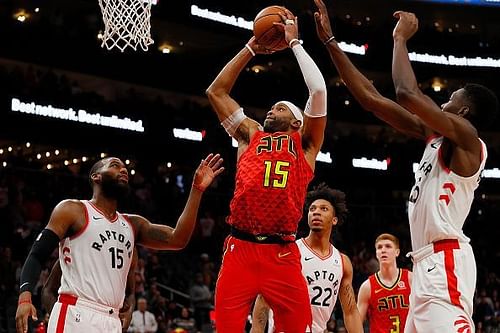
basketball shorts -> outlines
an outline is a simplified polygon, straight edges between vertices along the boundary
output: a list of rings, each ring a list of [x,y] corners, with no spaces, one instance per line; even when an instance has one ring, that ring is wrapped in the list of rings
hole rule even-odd
[[[257,295],[261,293],[273,310],[276,329],[276,332],[293,333],[304,333],[311,324],[311,312],[307,287],[305,280],[301,272],[300,252],[295,242],[280,244],[261,244],[242,240],[229,236],[226,240],[224,250],[223,259],[217,282],[215,296],[215,325],[218,333],[244,332],[245,322]]]
[[[55,303],[51,313],[48,325],[47,333],[100,333],[104,332],[109,333],[122,333],[122,326],[119,317],[119,310],[79,298],[71,295],[61,294],[57,303]]]
[[[475,330],[472,318],[473,302],[476,280],[476,265],[474,255],[470,244],[460,242],[456,240],[441,240],[427,246],[411,254],[414,263],[411,290],[409,311],[404,333],[424,332],[429,333],[473,333]]]

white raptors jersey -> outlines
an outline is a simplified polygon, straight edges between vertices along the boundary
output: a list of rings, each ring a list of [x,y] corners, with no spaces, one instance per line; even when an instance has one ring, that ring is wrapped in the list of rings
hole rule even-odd
[[[86,224],[78,234],[64,239],[59,244],[59,259],[62,272],[61,285],[58,294],[70,294],[114,308],[121,308],[124,299],[127,279],[134,248],[134,233],[132,225],[124,216],[118,213],[115,219],[110,222],[100,210],[88,201],[82,201],[85,207],[86,219]]]
[[[340,252],[332,245],[330,245],[330,254],[325,257],[321,257],[308,246],[303,238],[296,241],[301,254],[302,273],[307,281],[313,321],[311,333],[323,333],[326,329],[326,325],[331,316],[336,302],[340,285],[343,275],[343,261]]]
[[[415,184],[410,194],[408,210],[413,252],[432,242],[443,239],[457,239],[464,242],[469,242],[469,238],[464,235],[462,228],[474,198],[474,190],[478,187],[481,173],[484,168],[487,157],[486,144],[481,140],[482,147],[482,157],[480,166],[476,173],[469,177],[463,177],[456,174],[445,166],[441,156],[441,145],[444,137],[433,137],[428,140],[423,156],[415,175]]]
[[[340,253],[334,246],[330,244],[330,254],[325,257],[321,257],[306,244],[304,239],[299,239],[296,242],[301,254],[302,273],[307,283],[311,306],[312,318],[312,330],[306,332],[315,333],[323,333],[332,314],[337,298],[340,285],[343,275],[343,261]],[[269,312],[268,333],[274,333],[274,321],[272,309]]]

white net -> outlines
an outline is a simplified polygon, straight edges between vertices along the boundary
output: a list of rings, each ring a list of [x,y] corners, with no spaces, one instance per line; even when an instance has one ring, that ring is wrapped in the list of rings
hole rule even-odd
[[[102,12],[105,28],[102,37],[102,42],[101,46],[110,50],[116,46],[122,52],[129,46],[135,50],[140,46],[144,51],[148,51],[148,46],[154,43],[150,31],[151,5],[153,0],[99,0],[99,4]]]

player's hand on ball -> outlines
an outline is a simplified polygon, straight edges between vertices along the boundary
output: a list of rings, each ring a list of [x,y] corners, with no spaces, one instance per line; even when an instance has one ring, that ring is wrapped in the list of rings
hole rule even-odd
[[[275,52],[274,50],[267,48],[264,46],[258,43],[256,37],[254,36],[252,36],[248,42],[248,46],[257,54],[271,54]]]
[[[298,39],[298,24],[297,17],[293,15],[290,11],[285,11],[286,15],[280,14],[283,23],[277,22],[274,23],[274,25],[282,26],[283,30],[284,30],[285,40],[288,45],[293,39]]]
[[[223,161],[219,154],[209,154],[206,158],[202,160],[195,173],[193,181],[193,188],[197,189],[202,192],[206,190],[216,176],[223,172],[224,168],[221,166]]]

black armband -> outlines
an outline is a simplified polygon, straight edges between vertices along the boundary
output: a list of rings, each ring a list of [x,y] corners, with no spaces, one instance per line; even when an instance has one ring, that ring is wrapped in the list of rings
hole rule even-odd
[[[57,234],[48,229],[44,229],[38,236],[25,262],[21,273],[20,282],[20,292],[28,291],[32,293],[34,287],[38,281],[42,265],[49,257],[57,246],[60,240]]]

